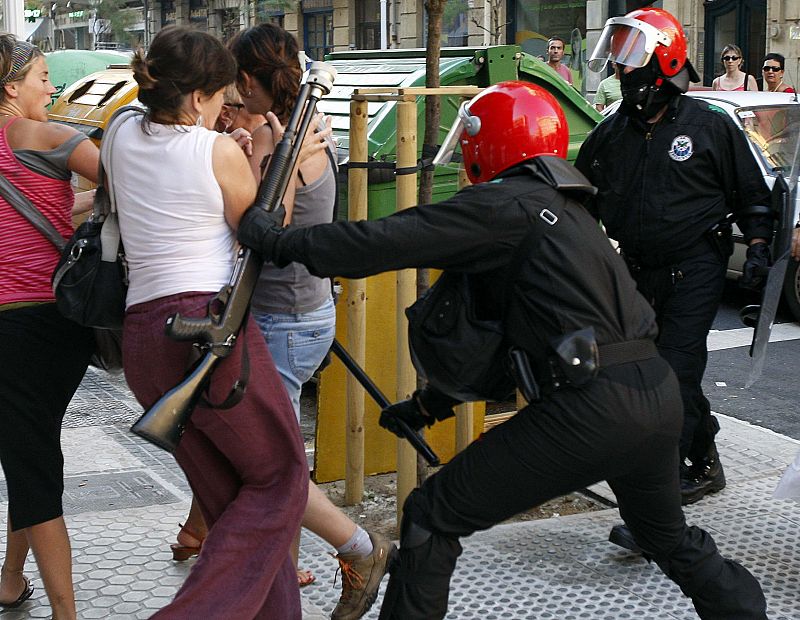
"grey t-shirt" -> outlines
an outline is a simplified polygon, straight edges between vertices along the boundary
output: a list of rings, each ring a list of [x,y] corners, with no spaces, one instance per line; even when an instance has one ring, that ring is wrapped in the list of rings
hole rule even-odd
[[[71,173],[67,166],[67,161],[76,147],[84,140],[89,138],[83,134],[76,134],[66,140],[55,149],[44,151],[25,149],[14,150],[13,152],[17,159],[27,168],[44,176],[57,179],[66,180],[71,179]]]
[[[267,313],[305,313],[319,308],[331,295],[331,287],[329,278],[319,278],[311,275],[303,264],[294,262],[283,268],[278,268],[270,263],[265,263],[259,277],[252,303],[252,307],[257,311]],[[336,188],[333,166],[329,165],[321,176],[310,184],[297,188],[292,213],[292,226],[304,227],[332,222]]]

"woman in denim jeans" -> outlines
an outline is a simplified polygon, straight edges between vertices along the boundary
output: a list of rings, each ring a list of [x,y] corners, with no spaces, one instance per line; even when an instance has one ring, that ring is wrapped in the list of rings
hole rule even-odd
[[[280,269],[271,264],[264,264],[252,302],[252,316],[261,329],[299,420],[301,387],[319,366],[330,348],[335,334],[335,313],[330,280],[312,276],[302,264],[294,263]],[[301,75],[297,43],[293,36],[274,24],[262,24],[236,34],[229,46],[239,65],[238,89],[248,114],[265,114],[270,122],[253,131],[251,167],[258,180],[264,174],[282,125],[287,122],[299,91]],[[394,544],[377,534],[366,532],[336,507],[316,485],[309,483],[308,500],[302,524],[337,549],[343,577],[343,593],[331,617],[340,620],[359,619],[370,607],[394,550]],[[284,223],[303,227],[332,221],[336,194],[334,146],[328,142],[331,153],[319,148],[303,158],[283,200],[286,213]],[[197,511],[193,509],[179,535],[177,548],[186,550],[185,555],[198,550],[205,533],[205,527]],[[315,581],[310,572],[297,570],[300,587]],[[295,564],[299,549],[299,530],[294,550]]]

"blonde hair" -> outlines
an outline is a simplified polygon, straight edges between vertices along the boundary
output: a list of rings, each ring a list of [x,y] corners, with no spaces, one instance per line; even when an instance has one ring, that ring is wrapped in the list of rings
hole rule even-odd
[[[241,104],[242,100],[237,88],[235,84],[230,84],[225,87],[223,95],[223,100],[224,104],[229,105],[234,105]]]

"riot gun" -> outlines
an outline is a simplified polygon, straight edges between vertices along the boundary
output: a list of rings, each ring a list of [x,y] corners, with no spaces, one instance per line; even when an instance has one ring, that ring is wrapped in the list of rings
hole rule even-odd
[[[131,428],[133,433],[170,452],[174,451],[189,419],[219,360],[228,356],[233,350],[245,320],[263,262],[259,256],[248,248],[243,247],[239,251],[230,282],[209,303],[206,318],[188,318],[175,314],[167,319],[166,334],[177,341],[192,341],[204,354],[181,383],[167,392],[141,416]],[[318,101],[331,91],[337,70],[324,62],[313,62],[304,76],[297,99],[283,136],[276,146],[266,175],[259,187],[257,197],[252,207],[273,211],[280,206],[309,126],[315,114]]]

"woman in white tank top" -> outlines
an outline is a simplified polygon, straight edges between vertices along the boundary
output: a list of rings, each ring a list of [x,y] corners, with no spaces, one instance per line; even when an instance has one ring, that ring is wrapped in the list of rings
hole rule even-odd
[[[335,329],[335,313],[328,280],[311,276],[303,265],[294,264],[282,269],[266,264],[262,270],[253,300],[253,315],[260,327],[299,419],[299,400],[302,385],[321,363],[333,340]],[[261,162],[272,154],[275,134],[280,132],[280,123],[286,123],[294,105],[302,72],[298,59],[298,46],[293,36],[278,26],[265,23],[240,32],[229,43],[239,66],[238,90],[248,113],[266,115],[271,122],[254,131],[251,164],[256,179],[261,177]],[[392,543],[376,533],[366,532],[332,503],[312,482],[308,487],[308,501],[302,525],[336,548],[343,575],[343,592],[331,618],[358,618],[365,614],[374,600],[389,557]],[[335,199],[335,171],[326,152],[328,128],[306,140],[297,175],[290,184],[283,201],[287,211],[286,222],[303,227],[331,221]],[[207,529],[194,504],[178,537],[178,549],[198,544]],[[314,581],[311,572],[297,569],[297,578],[301,587]],[[299,532],[293,548],[293,558],[298,560]]]
[[[132,62],[141,102],[149,107],[145,117],[129,121],[119,129],[117,144],[105,165],[112,168],[122,238],[131,269],[124,332],[124,365],[127,382],[143,407],[148,407],[181,380],[195,357],[192,344],[172,340],[164,334],[165,320],[173,314],[202,317],[211,298],[230,279],[235,249],[233,230],[255,197],[256,184],[241,148],[230,138],[212,131],[223,101],[223,90],[236,76],[235,59],[214,36],[181,27],[168,27],[157,33],[145,58],[139,51]],[[309,473],[295,415],[257,326],[249,321],[242,329],[233,352],[219,362],[205,394],[206,402],[195,409],[174,455],[186,474],[206,522],[213,526],[203,545],[201,561],[196,564],[172,603],[152,617],[159,619],[224,616],[245,620],[268,617],[301,620],[301,606],[289,550],[305,506]],[[241,402],[222,411],[209,404],[224,401],[234,383],[245,375],[246,357],[249,361],[249,381]]]

